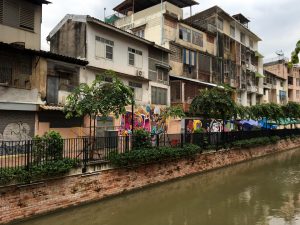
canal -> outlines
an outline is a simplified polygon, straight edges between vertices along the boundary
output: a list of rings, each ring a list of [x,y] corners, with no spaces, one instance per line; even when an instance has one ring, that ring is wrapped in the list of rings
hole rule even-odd
[[[222,169],[145,189],[141,191],[83,206],[66,210],[19,223],[21,225],[142,225],[265,225],[300,225],[300,150],[293,150],[288,152],[282,153]]]

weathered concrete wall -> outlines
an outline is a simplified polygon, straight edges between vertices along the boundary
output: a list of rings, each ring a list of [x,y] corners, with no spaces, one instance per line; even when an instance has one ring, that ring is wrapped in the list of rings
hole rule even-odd
[[[7,223],[19,219],[23,219],[32,216],[92,201],[100,200],[106,197],[119,194],[144,187],[153,184],[164,182],[189,175],[211,170],[253,159],[270,154],[283,151],[294,148],[300,147],[300,139],[292,141],[290,140],[283,140],[277,144],[244,150],[237,150],[223,151],[198,155],[193,159],[183,159],[171,162],[157,163],[133,168],[108,170],[93,174],[72,176],[61,179],[52,180],[29,186],[13,186],[0,189],[0,223]]]
[[[58,32],[52,37],[50,41],[51,43],[50,50],[55,53],[77,58],[86,58],[86,23],[76,22],[70,20],[66,22]]]

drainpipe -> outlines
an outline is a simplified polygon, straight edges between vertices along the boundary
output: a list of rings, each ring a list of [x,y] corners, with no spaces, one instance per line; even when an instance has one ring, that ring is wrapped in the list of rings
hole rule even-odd
[[[164,42],[164,23],[163,8],[163,0],[161,0],[161,46],[163,46]]]

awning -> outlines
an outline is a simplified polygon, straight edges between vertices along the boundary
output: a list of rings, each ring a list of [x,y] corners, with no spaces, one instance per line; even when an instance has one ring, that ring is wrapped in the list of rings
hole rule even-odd
[[[262,58],[264,58],[264,56],[257,51],[255,51],[255,57]]]
[[[204,85],[213,87],[217,87],[224,88],[224,87],[214,84],[200,81],[198,80],[193,79],[181,76],[170,75],[171,78],[175,78],[183,80],[185,80],[193,82]]]
[[[40,108],[44,110],[51,111],[63,111],[64,109],[64,107],[63,106],[55,105],[40,105]]]
[[[255,78],[265,78],[265,76],[264,75],[257,72],[256,72],[255,76],[257,77]]]

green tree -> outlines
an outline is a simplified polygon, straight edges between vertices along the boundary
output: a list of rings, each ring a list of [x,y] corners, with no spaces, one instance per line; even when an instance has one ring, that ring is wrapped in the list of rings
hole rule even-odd
[[[291,57],[291,61],[289,65],[291,67],[293,66],[291,65],[298,64],[299,64],[300,60],[299,62],[300,45],[300,40],[299,40],[296,45],[296,47],[294,51],[292,52]]]
[[[125,108],[128,105],[133,104],[133,92],[131,88],[123,84],[121,80],[117,78],[115,73],[112,71],[107,71],[104,73],[96,76],[95,81],[90,85],[86,84],[82,84],[71,93],[67,98],[67,102],[64,108],[64,112],[66,113],[66,118],[81,117],[88,115],[90,119],[90,138],[92,135],[92,123],[91,125],[92,118],[96,118],[97,115],[101,115],[105,117],[109,116],[112,112],[116,117],[127,112]],[[111,82],[107,82],[108,78]],[[95,128],[94,130],[94,137],[95,135]]]
[[[281,107],[277,104],[273,103],[269,103],[267,104],[261,104],[253,106],[250,107],[251,115],[252,119],[258,120],[261,119],[265,118],[266,119],[266,123],[268,123],[268,120],[278,121],[283,117],[283,113]]]
[[[225,87],[221,88],[222,87],[215,87],[217,88],[201,90],[199,94],[192,102],[190,108],[190,112],[195,115],[196,114],[204,117],[204,119],[214,118],[215,119],[222,119],[223,121],[226,119],[231,119],[236,113],[236,105],[232,98],[232,90]]]
[[[283,106],[282,107],[283,114],[285,118],[288,118],[292,120],[298,120],[296,119],[300,118],[300,105],[297,103],[293,102],[289,102],[289,103]],[[292,128],[292,123],[291,126]]]

